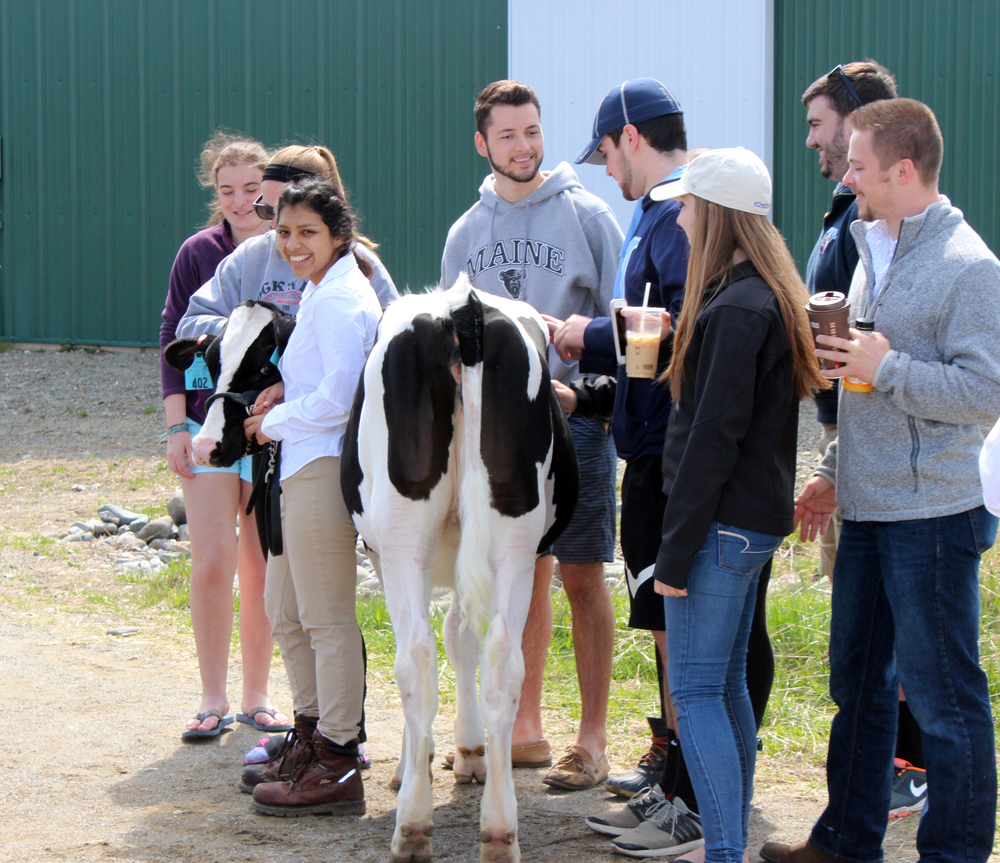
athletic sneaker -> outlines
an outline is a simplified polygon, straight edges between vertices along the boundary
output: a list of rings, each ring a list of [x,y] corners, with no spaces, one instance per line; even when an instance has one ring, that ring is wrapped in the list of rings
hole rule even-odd
[[[890,818],[904,817],[923,808],[926,802],[927,782],[926,771],[915,767],[905,760],[897,758],[893,760],[896,774],[893,783],[889,814]]]
[[[686,853],[704,844],[704,838],[700,817],[688,809],[681,798],[675,797],[663,806],[648,813],[647,820],[613,840],[612,847],[616,851],[627,856],[640,858],[671,857]]]
[[[648,818],[650,812],[669,803],[659,786],[653,786],[634,795],[622,809],[614,813],[602,817],[592,816],[585,818],[586,825],[596,832],[606,835],[616,837],[636,827]]]
[[[635,770],[623,775],[609,776],[605,783],[606,790],[626,799],[660,782],[667,759],[672,732],[668,730],[665,719],[653,717],[647,717],[652,734],[650,749],[641,757]]]

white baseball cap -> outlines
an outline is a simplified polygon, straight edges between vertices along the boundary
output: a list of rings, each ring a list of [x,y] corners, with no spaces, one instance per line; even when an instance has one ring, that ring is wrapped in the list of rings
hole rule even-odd
[[[772,192],[771,180],[767,169],[761,159],[749,150],[740,147],[714,149],[697,156],[689,165],[681,179],[654,187],[649,194],[652,199],[660,201],[691,194],[722,206],[742,211],[766,216],[770,212]]]

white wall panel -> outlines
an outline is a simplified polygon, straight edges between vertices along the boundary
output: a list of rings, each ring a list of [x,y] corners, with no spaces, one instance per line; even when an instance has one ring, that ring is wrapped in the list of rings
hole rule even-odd
[[[545,170],[564,160],[573,162],[590,138],[595,112],[607,91],[630,77],[652,77],[663,81],[684,107],[689,146],[743,146],[759,154],[770,167],[772,160],[773,62],[772,0],[558,0],[509,0],[509,76],[532,86],[540,98],[546,143]],[[609,203],[623,226],[627,226],[634,205],[623,200],[616,183],[605,175],[601,166],[581,165],[576,168],[584,185]]]

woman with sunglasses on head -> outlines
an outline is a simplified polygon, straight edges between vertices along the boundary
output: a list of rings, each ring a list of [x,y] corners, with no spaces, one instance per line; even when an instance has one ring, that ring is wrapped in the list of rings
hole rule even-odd
[[[656,592],[664,596],[669,683],[705,837],[704,859],[710,863],[739,863],[745,856],[756,752],[756,729],[746,684],[746,652],[760,570],[793,528],[798,402],[828,385],[819,372],[805,307],[809,298],[781,235],[768,219],[772,187],[766,167],[752,152],[737,148],[712,150],[692,162],[682,180],[655,188],[653,198],[680,198],[682,209],[677,222],[687,232],[691,247],[684,302],[675,333],[672,361],[663,375],[674,401],[663,451],[664,491],[667,495],[662,542],[654,570]],[[694,851],[683,859],[697,860]]]
[[[244,244],[231,256],[221,263],[214,275],[192,297],[187,311],[178,328],[178,336],[194,337],[207,333],[218,333],[236,306],[247,299],[271,302],[287,314],[295,315],[307,282],[297,276],[278,252],[276,233],[271,231]],[[331,183],[346,201],[346,197],[334,154],[323,146],[290,145],[275,152],[265,168],[259,196],[254,205],[259,217],[271,223],[279,195],[291,181],[302,178],[319,178]],[[355,232],[353,249],[372,267],[371,283],[383,309],[398,296],[391,278],[375,252],[376,243]]]
[[[204,419],[211,383],[173,370],[161,359],[161,378],[168,428],[167,462],[170,468],[180,477],[191,536],[191,613],[202,684],[202,700],[196,717],[187,723],[184,739],[216,736],[231,721],[226,685],[233,620],[232,580],[234,571],[238,574],[240,590],[239,624],[243,679],[240,719],[263,731],[288,731],[288,719],[270,708],[267,691],[273,643],[263,603],[265,561],[258,542],[256,523],[243,514],[251,490],[249,458],[227,469],[194,465],[191,441]],[[201,184],[215,190],[207,226],[183,242],[172,268],[160,336],[161,349],[171,342],[192,294],[213,275],[219,263],[245,242],[269,229],[253,210],[268,157],[265,147],[250,138],[218,132],[207,142],[201,156]],[[236,526],[239,518],[240,539],[237,543]]]
[[[262,394],[245,423],[246,436],[264,444],[281,440],[280,466],[283,554],[269,556],[265,592],[268,615],[282,652],[292,689],[296,716],[315,716],[310,745],[299,750],[297,769],[287,777],[265,777],[253,787],[254,810],[268,815],[364,814],[364,791],[358,768],[365,681],[363,640],[355,615],[357,534],[340,489],[340,464],[344,435],[364,363],[374,343],[381,307],[368,279],[372,267],[355,250],[353,214],[332,183],[312,179],[294,183],[281,193],[276,210],[276,247],[298,279],[307,279],[295,327],[278,365],[284,382],[275,386],[267,402]]]

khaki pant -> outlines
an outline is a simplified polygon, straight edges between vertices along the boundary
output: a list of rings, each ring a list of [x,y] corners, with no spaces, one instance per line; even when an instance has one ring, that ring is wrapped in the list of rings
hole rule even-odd
[[[340,458],[324,457],[311,462],[282,483],[281,513],[284,554],[268,559],[264,596],[267,615],[283,656],[292,691],[295,711],[304,715],[318,717],[319,732],[340,745],[357,738],[362,715],[365,682],[361,633],[356,620],[356,531],[342,497],[340,485]]]

